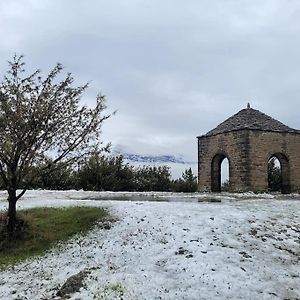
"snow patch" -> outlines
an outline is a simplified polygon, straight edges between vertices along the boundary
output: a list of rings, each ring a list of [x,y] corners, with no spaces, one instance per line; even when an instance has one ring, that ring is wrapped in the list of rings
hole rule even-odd
[[[102,206],[108,207],[113,215],[118,216],[118,220],[109,231],[96,227],[84,236],[76,236],[68,242],[52,249],[43,256],[31,259],[0,272],[0,299],[47,299],[53,297],[66,279],[85,270],[89,271],[82,288],[71,296],[71,299],[275,299],[296,299],[300,297],[300,265],[299,261],[300,231],[300,201],[296,200],[297,195],[285,196],[285,200],[279,200],[273,195],[258,195],[250,193],[213,195],[209,194],[137,193],[105,193],[74,191],[29,191],[19,203],[19,209],[40,206],[71,206],[75,205]],[[198,202],[209,197],[219,198],[222,202]],[[7,203],[1,200],[0,209],[4,209]],[[103,197],[107,200],[88,200]],[[159,199],[158,201],[144,201],[152,198]],[[124,202],[124,197],[134,200]],[[1,193],[1,198],[6,196]]]

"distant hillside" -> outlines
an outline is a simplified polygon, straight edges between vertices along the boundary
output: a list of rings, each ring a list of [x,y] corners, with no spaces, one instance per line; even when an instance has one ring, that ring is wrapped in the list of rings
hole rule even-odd
[[[144,155],[128,153],[125,153],[119,150],[115,150],[114,152],[113,150],[113,154],[118,155],[123,155],[124,159],[125,159],[131,162],[150,163],[159,163],[166,164],[170,163],[183,164],[192,164],[195,162],[190,162],[186,161],[181,157],[176,157],[173,155]]]

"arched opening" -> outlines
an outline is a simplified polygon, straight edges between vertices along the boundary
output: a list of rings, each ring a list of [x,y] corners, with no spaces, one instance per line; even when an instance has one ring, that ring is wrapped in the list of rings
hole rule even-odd
[[[288,159],[284,154],[280,153],[276,153],[271,156],[268,161],[268,187],[269,191],[274,191],[272,192],[278,191],[284,194],[291,193],[290,180],[289,163]]]
[[[229,162],[226,156],[221,163],[221,191],[224,192],[228,192],[230,188],[229,179]]]
[[[214,192],[220,192],[222,191],[222,187],[223,185],[223,190],[229,190],[230,175],[229,172],[230,167],[229,160],[224,154],[218,154],[214,156],[214,157],[211,164],[211,191]]]

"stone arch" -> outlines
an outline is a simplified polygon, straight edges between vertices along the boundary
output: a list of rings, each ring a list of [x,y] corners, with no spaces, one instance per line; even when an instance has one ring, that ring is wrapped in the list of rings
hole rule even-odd
[[[264,192],[268,191],[268,187],[267,164],[270,157],[274,156],[280,161],[282,176],[281,187],[282,193],[296,192],[300,193],[300,157],[299,153],[300,145],[300,130],[294,129],[289,127],[269,116],[259,111],[252,108],[248,104],[247,108],[241,110],[227,119],[216,127],[205,134],[198,137],[198,190],[206,192],[209,191],[219,191],[221,182],[220,175],[221,163],[225,155],[228,159],[229,163],[230,192],[245,192],[249,191],[258,192]],[[230,154],[230,158],[225,154]]]
[[[276,152],[268,156],[267,165],[269,161],[269,160],[274,157],[277,158],[280,164],[281,170],[281,191],[284,195],[285,194],[291,193],[290,174],[290,165],[288,156],[280,152]]]
[[[230,175],[231,171],[230,162],[229,156],[225,153],[224,152],[220,152],[213,156],[213,157],[211,161],[211,191],[214,192],[221,192],[221,165],[224,159],[227,158],[229,166],[229,182],[230,180]]]

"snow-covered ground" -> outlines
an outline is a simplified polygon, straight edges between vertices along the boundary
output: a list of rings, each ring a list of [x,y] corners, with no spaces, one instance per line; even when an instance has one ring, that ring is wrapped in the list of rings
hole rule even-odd
[[[118,219],[109,231],[97,227],[84,236],[74,238],[67,243],[54,248],[45,255],[19,264],[0,273],[0,299],[50,299],[68,278],[82,270],[88,270],[89,272],[80,291],[72,295],[71,299],[300,299],[300,202],[297,195],[287,196],[280,200],[273,196],[248,194],[232,195],[187,194],[153,193],[100,193],[68,191],[64,192],[42,191],[29,191],[19,203],[19,207],[87,205],[107,207]],[[0,193],[0,209],[6,208],[5,193]]]

